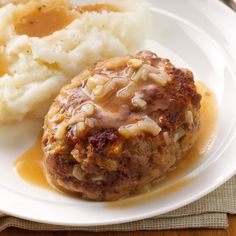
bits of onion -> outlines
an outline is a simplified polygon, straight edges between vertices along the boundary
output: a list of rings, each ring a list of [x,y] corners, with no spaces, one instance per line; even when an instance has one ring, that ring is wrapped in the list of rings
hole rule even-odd
[[[146,132],[156,136],[160,133],[161,129],[159,125],[153,120],[147,116],[144,116],[144,118],[136,123],[123,126],[121,126],[118,130],[121,135],[127,138],[137,136],[141,134],[142,132]]]

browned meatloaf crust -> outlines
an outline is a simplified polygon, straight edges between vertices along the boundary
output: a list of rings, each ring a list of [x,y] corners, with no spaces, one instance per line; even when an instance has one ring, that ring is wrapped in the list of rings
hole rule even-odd
[[[114,58],[99,62],[72,80],[71,84],[64,87],[53,103],[45,119],[42,144],[45,157],[44,162],[48,180],[59,189],[78,193],[82,198],[96,200],[113,200],[131,194],[165,174],[192,146],[197,138],[200,124],[199,113],[201,96],[197,93],[192,72],[186,69],[175,68],[168,59],[163,59],[148,51],[142,51],[136,55]]]

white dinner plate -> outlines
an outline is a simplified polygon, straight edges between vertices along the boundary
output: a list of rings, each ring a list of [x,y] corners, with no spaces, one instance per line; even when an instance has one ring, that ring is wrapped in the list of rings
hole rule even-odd
[[[152,20],[151,32],[146,47],[154,51],[160,56],[169,58],[175,65],[192,69],[196,78],[203,81],[215,92],[219,106],[219,119],[214,141],[202,161],[175,180],[192,177],[192,181],[184,187],[169,194],[145,201],[137,205],[123,208],[110,208],[104,203],[90,202],[68,197],[27,183],[18,177],[13,169],[13,162],[19,155],[32,145],[39,132],[40,123],[30,121],[19,124],[0,127],[0,211],[22,218],[34,221],[62,225],[78,226],[91,225],[107,225],[138,220],[162,214],[186,205],[198,199],[212,191],[229,179],[236,171],[236,141],[235,137],[236,125],[236,49],[236,16],[234,12],[217,0],[152,0],[151,14]]]

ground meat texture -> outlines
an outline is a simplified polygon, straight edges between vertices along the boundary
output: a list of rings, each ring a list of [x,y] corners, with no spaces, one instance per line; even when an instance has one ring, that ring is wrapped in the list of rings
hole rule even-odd
[[[106,201],[115,200],[135,192],[166,174],[189,150],[197,140],[200,124],[199,113],[201,96],[197,93],[192,72],[186,69],[175,68],[168,59],[163,59],[149,51],[143,51],[134,56],[117,57],[98,62],[93,67],[74,78],[71,83],[63,88],[53,103],[45,119],[42,143],[44,154],[44,164],[49,182],[60,190],[72,192],[85,199],[100,201]]]

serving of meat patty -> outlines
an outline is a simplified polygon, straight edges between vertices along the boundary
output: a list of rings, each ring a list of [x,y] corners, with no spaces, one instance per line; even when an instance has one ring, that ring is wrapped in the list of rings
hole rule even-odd
[[[161,58],[149,51],[142,51],[134,56],[117,57],[98,62],[92,67],[73,79],[71,83],[63,88],[52,105],[45,119],[42,144],[44,153],[44,163],[48,180],[52,185],[61,190],[78,193],[81,198],[94,200],[115,200],[133,193],[161,177],[184,156],[197,140],[200,124],[199,113],[201,96],[197,93],[192,72],[186,69],[180,69],[173,66],[169,60]]]

